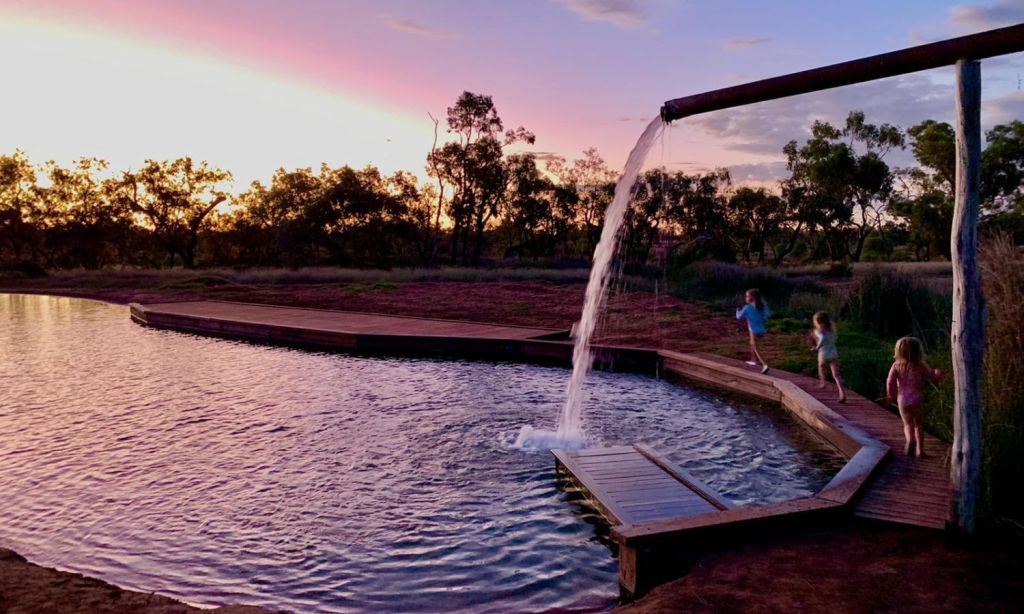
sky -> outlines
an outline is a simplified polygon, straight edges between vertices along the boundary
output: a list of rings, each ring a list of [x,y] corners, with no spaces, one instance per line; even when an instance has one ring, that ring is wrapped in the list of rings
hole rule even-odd
[[[614,167],[620,167],[637,137],[665,100],[1024,21],[1024,0],[993,0],[971,3],[936,0],[861,0],[857,2],[700,0],[171,0],[0,0],[0,75],[3,79],[0,120],[0,154],[22,149],[36,164],[52,159],[65,164],[82,155],[107,158],[115,170],[137,167],[146,159],[169,159],[189,155],[233,172],[236,191],[257,179],[267,182],[277,168],[375,164],[386,172],[406,168],[424,177],[424,159],[435,137],[431,115],[442,118],[463,90],[491,95],[507,128],[523,125],[538,135],[531,152],[573,159],[592,146]],[[841,122],[852,108],[866,111],[868,120],[908,126],[928,118],[953,120],[953,73],[949,68],[708,114],[673,123],[648,162],[691,173],[727,165],[738,183],[768,182],[786,174],[781,149],[788,140],[806,138],[814,119]],[[983,62],[983,125],[1024,118],[1024,53]],[[909,154],[896,153],[892,163],[910,164]]]

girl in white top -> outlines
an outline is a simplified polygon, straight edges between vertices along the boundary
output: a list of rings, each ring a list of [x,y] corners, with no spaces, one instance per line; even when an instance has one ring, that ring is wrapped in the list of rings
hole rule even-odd
[[[823,390],[826,386],[826,366],[829,366],[838,390],[840,403],[845,402],[846,397],[842,378],[839,371],[838,354],[836,343],[836,335],[833,329],[831,320],[827,313],[820,311],[815,313],[812,319],[814,327],[813,333],[816,343],[812,350],[817,352],[818,362],[819,384],[818,388]]]

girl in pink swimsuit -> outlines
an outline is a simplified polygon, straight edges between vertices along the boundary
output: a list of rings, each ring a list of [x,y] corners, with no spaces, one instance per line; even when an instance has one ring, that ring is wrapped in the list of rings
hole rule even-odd
[[[929,368],[925,361],[923,347],[918,339],[911,337],[903,337],[896,342],[894,354],[894,362],[888,375],[886,387],[888,402],[897,403],[903,424],[906,443],[905,451],[908,456],[924,457],[923,443],[924,395],[926,383],[937,381],[941,378],[941,370]]]

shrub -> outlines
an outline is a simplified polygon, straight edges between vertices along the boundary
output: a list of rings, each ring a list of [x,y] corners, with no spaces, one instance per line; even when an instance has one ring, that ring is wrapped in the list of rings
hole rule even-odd
[[[853,276],[853,266],[848,262],[840,261],[829,263],[829,264],[823,275],[830,278],[848,278]]]
[[[951,297],[948,293],[937,292],[926,284],[897,269],[876,267],[855,281],[849,293],[849,299],[843,315],[861,330],[882,339],[893,340],[906,335],[912,335],[921,339],[929,351],[948,346],[948,335],[952,312]]]
[[[740,300],[746,289],[759,288],[774,312],[778,312],[780,307],[786,304],[793,293],[799,290],[809,292],[821,289],[809,280],[793,280],[772,269],[756,267],[751,267],[715,261],[701,261],[689,265],[678,266],[674,263],[668,274],[669,287],[672,292],[683,298],[712,301],[721,300],[736,302]]]

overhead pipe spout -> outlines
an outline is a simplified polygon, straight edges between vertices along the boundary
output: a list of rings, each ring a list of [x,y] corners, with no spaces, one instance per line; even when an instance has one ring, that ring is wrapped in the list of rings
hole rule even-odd
[[[962,59],[977,60],[1017,52],[1024,51],[1024,23],[1011,26],[850,61],[666,101],[661,109],[661,118],[667,122],[702,113],[823,90],[951,65]]]

